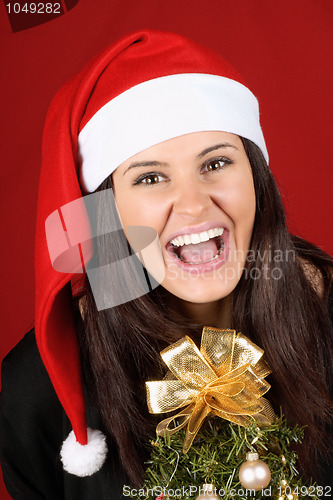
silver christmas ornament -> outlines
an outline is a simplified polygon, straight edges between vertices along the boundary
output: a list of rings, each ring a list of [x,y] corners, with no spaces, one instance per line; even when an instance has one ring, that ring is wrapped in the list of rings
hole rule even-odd
[[[216,487],[212,484],[203,484],[199,491],[199,496],[197,496],[195,500],[209,500],[207,499],[214,500],[221,500],[221,497],[217,495],[217,491]]]
[[[239,478],[240,482],[244,488],[248,489],[252,489],[258,491],[262,489],[267,487],[271,479],[271,473],[269,468],[266,463],[259,459],[258,453],[247,453],[246,457],[246,461],[241,466],[239,472]]]

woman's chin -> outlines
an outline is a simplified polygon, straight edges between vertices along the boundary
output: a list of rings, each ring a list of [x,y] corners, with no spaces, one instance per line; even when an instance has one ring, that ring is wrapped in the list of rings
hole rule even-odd
[[[166,279],[160,284],[175,297],[188,302],[200,304],[205,304],[218,301],[228,296],[235,288],[239,280],[232,281],[214,280],[203,276],[195,278],[188,276],[187,279],[171,280],[166,275]]]

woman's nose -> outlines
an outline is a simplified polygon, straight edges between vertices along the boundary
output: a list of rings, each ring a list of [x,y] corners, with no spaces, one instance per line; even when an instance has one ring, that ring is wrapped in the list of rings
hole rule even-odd
[[[176,190],[173,208],[174,213],[181,215],[191,216],[189,217],[197,218],[205,214],[206,211],[212,206],[213,202],[209,192],[208,193],[207,187],[200,182],[196,182],[186,183],[186,182],[179,186]]]

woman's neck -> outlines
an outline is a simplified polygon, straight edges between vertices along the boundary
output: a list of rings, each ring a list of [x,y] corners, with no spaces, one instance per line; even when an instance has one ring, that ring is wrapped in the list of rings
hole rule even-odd
[[[177,313],[196,323],[206,326],[212,326],[223,329],[231,328],[232,318],[232,293],[228,296],[215,302],[203,303],[194,303],[182,300],[172,296],[170,305],[175,311]]]

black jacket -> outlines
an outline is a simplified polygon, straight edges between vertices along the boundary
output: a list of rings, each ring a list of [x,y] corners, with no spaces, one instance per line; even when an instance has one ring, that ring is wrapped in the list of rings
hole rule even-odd
[[[40,357],[35,338],[34,331],[30,331],[5,358],[2,365],[2,375],[3,387],[0,403],[0,449],[4,480],[11,497],[16,500],[93,500],[117,500],[121,498],[123,484],[119,472],[117,454],[112,444],[108,443],[109,452],[107,460],[101,470],[88,478],[80,478],[64,472],[59,456],[61,445],[71,430],[71,425],[62,408]],[[104,430],[98,415],[87,398],[86,402],[88,427]]]

